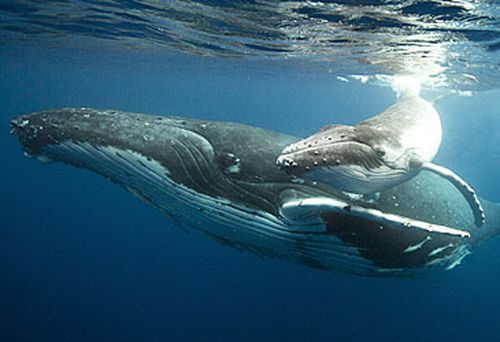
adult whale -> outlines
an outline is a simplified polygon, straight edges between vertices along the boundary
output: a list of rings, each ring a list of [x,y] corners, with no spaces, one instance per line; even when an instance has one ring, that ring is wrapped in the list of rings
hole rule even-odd
[[[353,126],[345,125],[330,125],[305,139],[287,146],[277,160],[277,164],[293,175],[323,182],[331,185],[336,188],[350,193],[365,194],[381,191],[408,180],[424,169],[442,176],[456,186],[468,202],[474,215],[476,226],[483,226],[485,219],[484,210],[474,190],[465,181],[452,171],[431,162],[440,147],[442,132],[439,114],[431,103],[412,93],[406,93],[399,98],[397,102],[379,114]]]
[[[276,167],[275,160],[284,148],[299,139],[278,133],[234,123],[203,121],[183,118],[156,116],[107,110],[103,111],[83,108],[46,111],[18,117],[11,121],[12,132],[18,137],[26,154],[44,161],[58,161],[92,170],[118,184],[148,204],[156,207],[177,223],[200,230],[219,241],[236,248],[271,257],[278,257],[326,270],[338,270],[371,276],[394,275],[402,276],[418,274],[435,269],[452,269],[481,242],[500,232],[500,206],[483,200],[488,221],[483,228],[476,229],[466,201],[457,189],[442,178],[424,171],[411,180],[381,193],[376,203],[358,201],[328,186],[311,182],[299,182]]]

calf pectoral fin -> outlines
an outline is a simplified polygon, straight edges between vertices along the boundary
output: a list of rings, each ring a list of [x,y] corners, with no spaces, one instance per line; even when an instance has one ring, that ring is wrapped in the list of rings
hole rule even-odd
[[[376,209],[362,207],[353,205],[338,199],[327,197],[311,197],[307,198],[296,198],[283,202],[280,209],[280,214],[286,219],[296,223],[301,221],[310,222],[313,217],[321,217],[322,212],[332,212],[340,214],[346,217],[359,218],[401,229],[417,230],[463,237],[470,237],[469,232],[462,230],[452,228],[441,225],[414,219],[394,214],[389,214]]]
[[[484,210],[479,199],[474,190],[469,184],[454,172],[447,168],[431,163],[424,163],[421,168],[435,173],[443,177],[452,183],[460,192],[464,197],[468,203],[473,213],[476,226],[481,227],[485,222],[485,217]]]

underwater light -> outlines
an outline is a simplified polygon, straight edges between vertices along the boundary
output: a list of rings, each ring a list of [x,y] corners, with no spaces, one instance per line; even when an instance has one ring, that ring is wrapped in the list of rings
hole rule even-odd
[[[410,95],[419,96],[421,91],[421,87],[423,80],[421,76],[411,75],[402,75],[400,76],[394,76],[390,82],[391,87],[396,94],[398,98],[402,97],[404,95]]]

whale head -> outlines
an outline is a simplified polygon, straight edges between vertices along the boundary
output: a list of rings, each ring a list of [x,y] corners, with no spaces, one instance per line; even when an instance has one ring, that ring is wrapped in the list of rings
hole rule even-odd
[[[364,125],[351,126],[345,125],[331,125],[325,127],[318,132],[305,139],[286,147],[277,160],[277,165],[286,172],[297,177],[328,184],[340,190],[353,193],[364,194],[380,191],[391,187],[413,176],[410,170],[418,166],[400,148],[397,141],[391,141],[391,137]],[[401,162],[394,164],[394,160]]]

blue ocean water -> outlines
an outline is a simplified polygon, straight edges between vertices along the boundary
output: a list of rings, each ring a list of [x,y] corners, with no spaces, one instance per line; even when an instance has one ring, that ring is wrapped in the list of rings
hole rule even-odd
[[[170,33],[163,36],[149,35],[132,25],[107,25],[81,20],[79,28],[68,19],[56,21],[49,14],[60,8],[47,2],[44,9],[36,8],[36,3],[11,1],[0,6],[3,20],[0,59],[0,103],[1,113],[0,152],[2,156],[0,209],[0,341],[220,341],[314,340],[321,341],[500,341],[500,262],[497,237],[472,252],[457,269],[412,279],[360,277],[336,272],[324,272],[280,260],[270,260],[222,246],[198,232],[182,230],[114,184],[90,172],[59,164],[44,164],[25,158],[15,138],[9,134],[9,122],[15,115],[52,108],[69,107],[91,107],[239,122],[303,137],[332,122],[353,123],[378,113],[396,100],[393,90],[378,79],[365,83],[347,77],[352,74],[380,75],[380,64],[356,62],[339,52],[337,42],[314,41],[299,49],[295,43],[270,29],[287,18],[272,16],[277,22],[240,26],[236,23],[258,19],[257,8],[247,8],[251,2],[176,2],[178,21],[169,21],[175,12],[162,12]],[[472,57],[456,67],[450,60],[436,62],[448,78],[431,77],[436,88],[426,88],[423,94],[430,97],[456,90],[437,104],[443,123],[444,138],[436,161],[459,172],[485,198],[500,203],[499,175],[500,161],[500,136],[498,70],[498,24],[490,24],[482,13],[431,2],[413,2],[402,10],[411,16],[433,9],[439,24],[453,17],[489,27],[481,32],[476,28],[464,33],[466,47],[484,44],[483,49],[469,51]],[[175,22],[190,22],[179,14],[186,3],[215,11],[207,18],[221,18],[215,25],[204,17],[193,20],[198,26],[182,26],[211,37],[204,40],[191,32],[175,31]],[[150,19],[153,9],[143,8],[147,2],[108,2],[99,12]],[[336,8],[316,8],[300,8],[300,13],[332,22],[348,20],[334,17]],[[388,21],[351,18],[350,26],[388,27]],[[376,2],[358,1],[349,10],[373,9]],[[227,20],[234,8],[246,9],[236,20]],[[240,32],[240,44],[226,42],[234,31]],[[177,39],[175,44],[158,44],[183,35],[191,39]],[[310,26],[302,35],[317,33]],[[496,8],[492,2],[484,2],[484,6]],[[385,69],[386,74],[395,74],[397,70]],[[90,2],[79,2],[96,10]],[[334,56],[343,61],[338,68]],[[374,56],[374,50],[362,54]],[[118,38],[128,35],[125,43]]]

